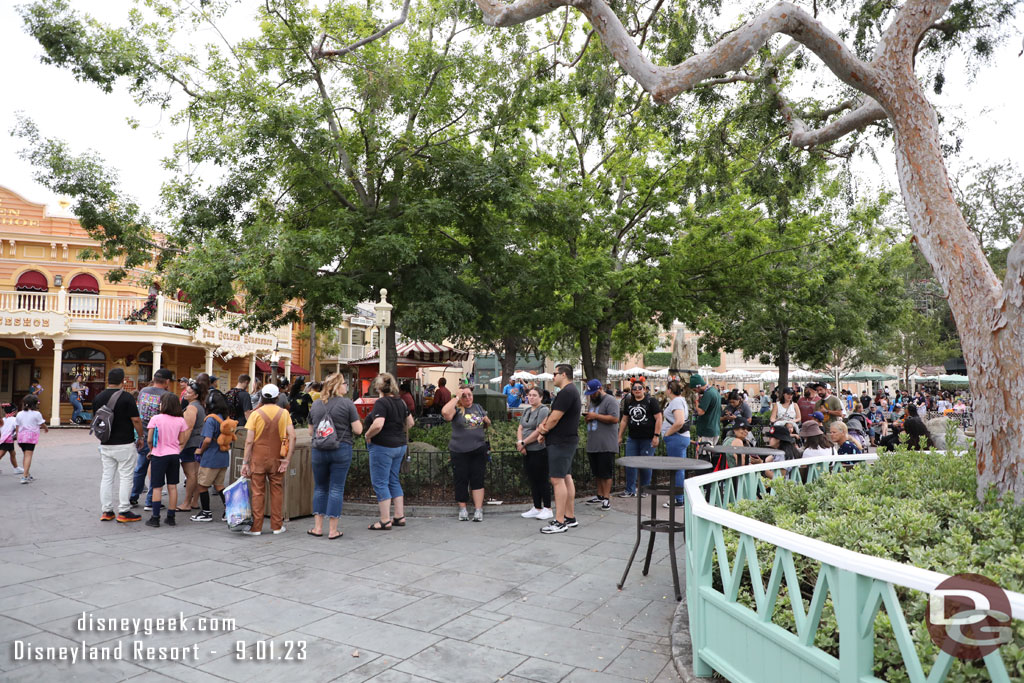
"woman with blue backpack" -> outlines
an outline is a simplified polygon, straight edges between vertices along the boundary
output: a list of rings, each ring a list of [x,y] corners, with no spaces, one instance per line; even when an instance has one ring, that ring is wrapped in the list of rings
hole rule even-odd
[[[333,374],[325,380],[320,398],[313,403],[309,412],[309,427],[311,436],[312,464],[314,479],[314,492],[313,503],[314,527],[306,532],[311,536],[322,537],[324,516],[328,517],[328,539],[333,540],[344,535],[338,528],[343,503],[344,489],[353,454],[353,437],[362,434],[362,424],[353,401],[345,395],[348,387],[346,378],[340,374]]]

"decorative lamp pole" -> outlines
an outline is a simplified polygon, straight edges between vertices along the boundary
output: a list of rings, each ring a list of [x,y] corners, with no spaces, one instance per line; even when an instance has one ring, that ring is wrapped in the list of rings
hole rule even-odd
[[[379,302],[375,304],[374,308],[375,312],[375,320],[378,327],[379,335],[378,341],[379,351],[379,372],[382,373],[386,372],[386,329],[391,323],[391,313],[393,306],[387,302],[387,290],[382,288],[380,292],[381,297]]]

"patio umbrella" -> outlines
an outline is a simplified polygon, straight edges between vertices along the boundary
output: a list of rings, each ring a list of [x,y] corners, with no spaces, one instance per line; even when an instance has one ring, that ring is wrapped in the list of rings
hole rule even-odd
[[[779,377],[778,373],[774,371],[766,371],[761,373],[759,377],[762,382],[767,382],[778,381]]]
[[[538,381],[546,381],[553,380],[554,375],[550,373],[540,373],[533,378]]]
[[[529,372],[525,371],[520,371],[513,374],[511,378],[515,380],[532,380],[537,379],[535,375]]]
[[[634,366],[634,367],[623,370],[621,371],[627,376],[645,376],[649,373],[646,369],[639,367]]]
[[[649,372],[648,376],[654,378],[659,378],[666,379],[669,377],[669,373],[668,369],[662,369],[655,371]]]
[[[937,377],[940,386],[958,386],[965,387],[969,385],[969,380],[966,376],[960,375],[941,375]]]
[[[890,380],[897,379],[897,376],[877,371],[868,370],[846,375],[841,377],[841,381],[865,382]]]
[[[502,378],[500,375],[489,380],[489,383],[497,383],[501,382]]]

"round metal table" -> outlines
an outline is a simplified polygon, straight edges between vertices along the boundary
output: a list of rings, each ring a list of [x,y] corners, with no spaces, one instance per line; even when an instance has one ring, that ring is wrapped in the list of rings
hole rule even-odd
[[[681,491],[676,487],[674,473],[680,471],[699,471],[711,469],[711,463],[698,459],[657,456],[630,456],[616,459],[616,464],[620,466],[673,472],[668,488],[659,488],[653,485],[641,486],[638,491],[637,500],[637,537],[626,567],[621,579],[617,586],[621,591],[641,542],[643,530],[649,531],[649,541],[644,566],[642,573],[646,576],[649,571],[656,533],[667,533],[669,538],[670,556],[675,593],[677,601],[682,599],[677,569],[674,539],[676,532],[684,532],[684,523],[676,521],[675,514],[676,508],[674,504],[675,498]],[[668,496],[669,504],[669,520],[657,520],[657,500],[659,495]],[[650,493],[650,519],[644,520],[642,516],[642,495],[644,491]]]

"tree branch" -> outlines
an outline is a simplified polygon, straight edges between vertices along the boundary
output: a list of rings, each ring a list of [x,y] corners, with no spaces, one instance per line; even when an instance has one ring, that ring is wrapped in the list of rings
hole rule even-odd
[[[792,3],[781,2],[722,39],[706,51],[696,55],[675,66],[658,66],[651,62],[640,50],[612,9],[602,0],[517,0],[509,5],[496,0],[477,0],[486,24],[494,26],[512,26],[549,13],[558,7],[571,4],[585,15],[622,68],[653,94],[657,101],[664,102],[708,79],[741,69],[773,35],[780,33],[788,35],[815,53],[837,77],[852,87],[869,95],[876,95],[877,79],[874,68],[860,59],[841,39],[808,13]]]
[[[819,129],[810,129],[794,110],[791,104],[781,93],[777,92],[780,109],[790,128],[790,142],[793,146],[803,148],[812,147],[836,140],[875,121],[887,118],[887,114],[875,100],[868,97],[863,99],[858,107]],[[845,108],[844,103],[833,110],[840,111]],[[823,112],[817,116],[825,115]]]
[[[410,0],[404,0],[400,16],[394,21],[378,31],[347,46],[336,50],[323,50],[323,45],[326,34],[321,39],[320,44],[311,50],[311,55],[314,59],[340,57],[349,54],[360,47],[378,39],[405,23],[407,19],[410,5]]]

